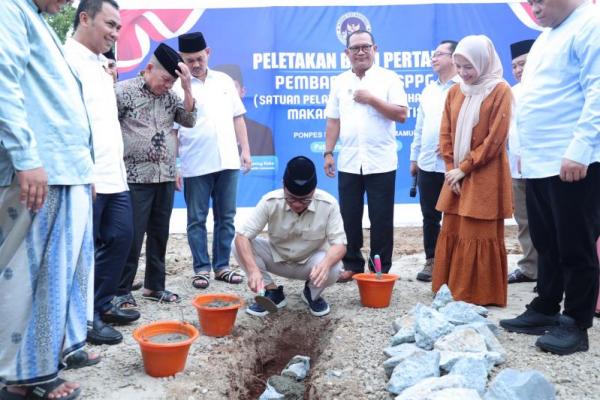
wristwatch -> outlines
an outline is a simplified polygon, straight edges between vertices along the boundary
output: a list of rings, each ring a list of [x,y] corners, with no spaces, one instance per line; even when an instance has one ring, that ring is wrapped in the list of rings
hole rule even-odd
[[[326,151],[323,153],[323,157],[327,157],[325,156],[329,155],[333,156],[333,151]]]

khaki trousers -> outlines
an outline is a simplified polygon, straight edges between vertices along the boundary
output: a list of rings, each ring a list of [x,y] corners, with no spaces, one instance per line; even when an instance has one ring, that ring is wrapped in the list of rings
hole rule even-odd
[[[325,256],[326,252],[321,250],[314,253],[305,263],[287,262],[274,262],[273,255],[268,240],[261,237],[257,237],[250,241],[257,265],[261,272],[265,286],[274,283],[271,273],[275,275],[291,279],[309,281],[309,286],[313,300],[319,298],[324,289],[335,284],[342,270],[343,265],[341,261],[335,264],[330,270],[329,276],[322,287],[316,287],[310,280],[309,276],[312,270]],[[234,257],[240,266],[247,272],[246,266],[241,263],[236,247],[232,246],[232,252]]]

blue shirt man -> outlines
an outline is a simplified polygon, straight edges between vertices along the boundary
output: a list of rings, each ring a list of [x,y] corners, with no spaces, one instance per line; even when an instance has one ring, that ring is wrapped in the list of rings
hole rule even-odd
[[[91,145],[91,132],[79,80],[64,59],[61,43],[44,19],[42,13],[58,13],[65,0],[14,0],[2,3],[0,10],[0,104],[0,216],[8,214],[11,218],[0,218],[0,309],[3,321],[0,325],[0,382],[8,386],[2,390],[23,395],[44,391],[63,398],[75,398],[79,392],[79,386],[57,378],[59,367],[64,360],[84,345],[87,333],[87,295],[93,263],[93,251],[91,213],[91,176],[93,163]]]
[[[522,80],[522,91],[516,117],[517,130],[521,147],[521,172],[526,181],[526,200],[532,241],[538,252],[538,295],[528,306],[526,312],[514,319],[501,321],[501,326],[510,331],[542,335],[535,343],[540,349],[562,355],[589,350],[587,329],[591,327],[598,290],[598,260],[596,252],[596,241],[600,235],[600,16],[597,9],[587,0],[539,0],[531,3],[533,12],[541,25],[548,28],[538,38],[529,53]],[[564,296],[563,315],[558,314]]]

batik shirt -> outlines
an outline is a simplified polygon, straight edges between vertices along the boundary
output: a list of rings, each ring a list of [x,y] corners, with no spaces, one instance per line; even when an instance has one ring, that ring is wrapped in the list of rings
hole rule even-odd
[[[176,165],[177,143],[176,134],[172,132],[173,122],[185,127],[194,127],[196,120],[196,107],[190,112],[185,111],[182,101],[172,90],[162,96],[155,96],[146,86],[142,76],[120,82],[116,85],[117,104],[124,144],[124,157],[127,173],[127,182],[132,183],[157,183],[174,181],[176,177]]]

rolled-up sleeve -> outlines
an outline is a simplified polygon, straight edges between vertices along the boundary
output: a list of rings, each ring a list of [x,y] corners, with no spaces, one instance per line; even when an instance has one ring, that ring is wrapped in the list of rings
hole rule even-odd
[[[21,85],[24,73],[27,68],[30,52],[27,26],[28,21],[19,9],[10,2],[5,2],[0,9],[0,35],[3,39],[0,46],[0,104],[0,145],[9,155],[14,170],[26,170],[41,167],[42,163],[40,159],[34,134],[27,122],[27,112],[25,108],[24,94]],[[4,176],[0,179],[4,180]]]

